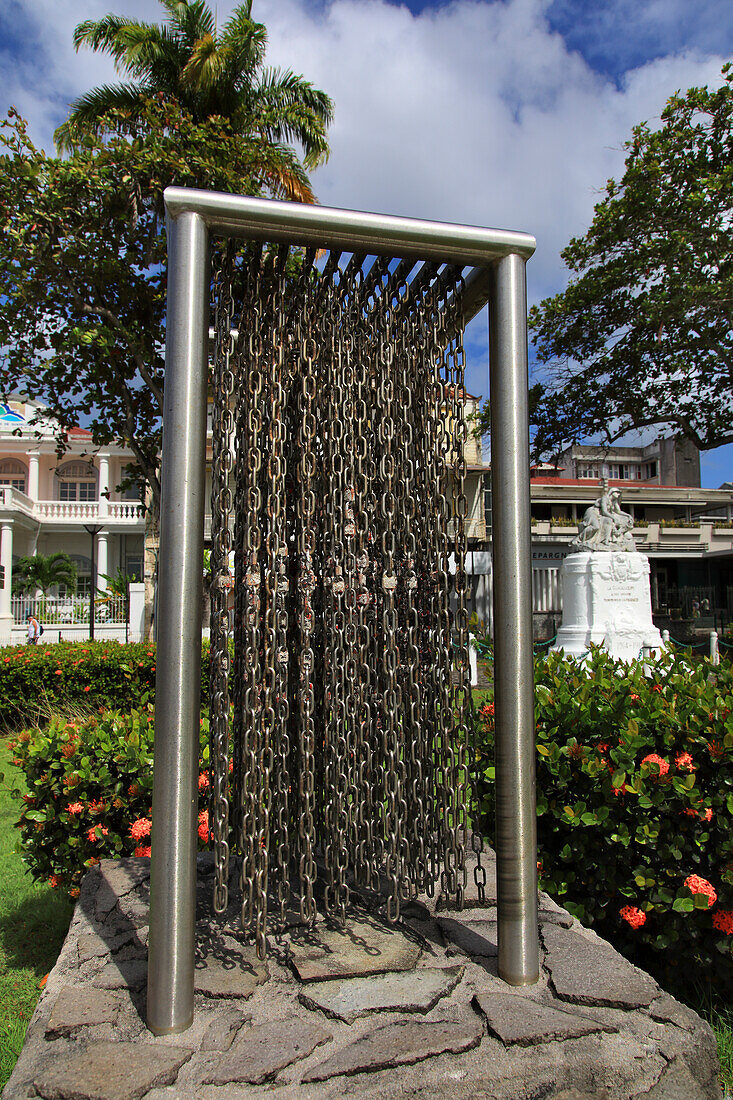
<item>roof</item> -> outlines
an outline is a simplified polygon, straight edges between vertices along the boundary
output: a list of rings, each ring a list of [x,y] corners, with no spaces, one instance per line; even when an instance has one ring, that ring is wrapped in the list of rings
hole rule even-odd
[[[91,431],[80,427],[71,427],[67,433],[69,439],[91,439],[92,435]]]

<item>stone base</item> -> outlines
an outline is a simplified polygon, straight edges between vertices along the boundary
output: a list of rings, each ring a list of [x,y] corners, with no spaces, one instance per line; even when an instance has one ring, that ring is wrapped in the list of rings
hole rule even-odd
[[[311,931],[295,926],[272,939],[269,960],[262,964],[231,924],[219,925],[211,914],[211,862],[200,858],[196,1014],[193,1026],[183,1034],[155,1038],[144,1026],[149,867],[147,859],[105,861],[86,876],[65,944],[31,1021],[23,1051],[2,1097],[11,1100],[40,1096],[53,1100],[224,1100],[270,1095],[285,1100],[355,1097],[480,1100],[716,1100],[720,1097],[715,1040],[709,1026],[544,895],[540,896],[542,973],[538,985],[513,989],[498,979],[495,894],[490,857],[484,906],[451,913],[437,901],[409,904],[398,926],[387,926],[376,912],[357,906],[343,930],[320,923]]]
[[[564,559],[561,569],[561,581],[563,593],[563,619],[553,649],[578,657],[587,654],[591,644],[602,646],[615,658],[627,661],[639,659],[644,649],[661,649],[662,637],[652,620],[648,557],[638,552],[574,552]]]

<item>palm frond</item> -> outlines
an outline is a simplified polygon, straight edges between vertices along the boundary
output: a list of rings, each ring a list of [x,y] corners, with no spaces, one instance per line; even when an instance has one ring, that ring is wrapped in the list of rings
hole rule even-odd
[[[128,84],[106,85],[93,89],[72,103],[69,118],[55,131],[54,138],[59,152],[69,152],[78,146],[79,138],[85,134],[98,133],[104,129],[105,117],[112,111],[127,110],[136,111],[153,90],[150,84],[144,83]]]

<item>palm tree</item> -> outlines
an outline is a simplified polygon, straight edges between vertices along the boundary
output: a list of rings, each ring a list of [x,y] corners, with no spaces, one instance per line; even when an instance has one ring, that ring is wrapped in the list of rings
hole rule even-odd
[[[145,23],[112,14],[78,24],[73,35],[76,50],[83,46],[112,55],[118,72],[131,76],[131,82],[94,88],[72,104],[70,117],[54,134],[60,150],[72,150],[85,133],[100,133],[109,128],[108,113],[123,110],[133,122],[141,115],[145,102],[156,97],[174,100],[198,123],[217,116],[226,120],[239,136],[262,141],[275,148],[297,141],[303,149],[303,164],[308,171],[327,160],[329,152],[326,130],[334,115],[331,98],[294,72],[264,67],[267,38],[265,26],[251,19],[253,0],[241,2],[219,33],[215,17],[205,0],[158,0],[169,15],[163,25]],[[280,189],[288,197],[314,202],[308,183],[289,171],[285,161],[283,172]]]
[[[50,588],[56,585],[63,585],[72,592],[77,588],[77,568],[67,554],[58,552],[47,556],[40,555],[21,557],[14,570],[13,579],[13,588],[16,593],[34,593],[38,588],[46,597]]]

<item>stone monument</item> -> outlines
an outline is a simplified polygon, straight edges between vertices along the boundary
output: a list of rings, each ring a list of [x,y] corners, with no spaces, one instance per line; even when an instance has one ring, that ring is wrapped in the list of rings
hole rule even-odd
[[[662,644],[661,635],[652,620],[648,557],[636,551],[632,531],[634,519],[620,508],[620,489],[610,489],[604,480],[600,498],[587,509],[579,526],[579,531],[562,566],[563,618],[554,648],[574,657],[586,654],[591,644],[601,645],[615,658],[630,660],[640,658],[644,649],[659,649]]]

